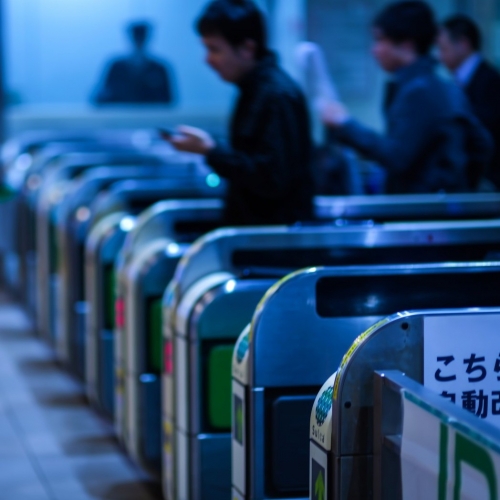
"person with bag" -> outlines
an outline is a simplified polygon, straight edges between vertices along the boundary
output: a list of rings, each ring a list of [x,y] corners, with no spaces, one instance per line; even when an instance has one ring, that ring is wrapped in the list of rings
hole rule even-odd
[[[377,162],[387,173],[387,191],[391,194],[447,192],[465,192],[475,190],[474,180],[477,170],[485,169],[489,163],[493,148],[491,137],[473,113],[466,97],[458,86],[439,77],[436,71],[436,63],[430,56],[438,31],[433,11],[425,2],[409,0],[390,4],[381,11],[373,23],[373,54],[380,66],[392,76],[387,86],[384,107],[386,134],[379,134],[353,119],[343,105],[333,102],[325,110],[323,117],[325,124],[333,129],[337,140],[353,148],[367,158]]]

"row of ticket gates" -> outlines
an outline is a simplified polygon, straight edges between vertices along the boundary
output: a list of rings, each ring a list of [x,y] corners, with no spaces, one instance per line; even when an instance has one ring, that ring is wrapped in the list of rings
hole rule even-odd
[[[0,206],[4,228],[2,247],[5,281],[17,292],[36,321],[36,332],[53,347],[59,360],[84,381],[90,404],[115,422],[116,435],[134,461],[163,481],[164,497],[169,500],[289,499],[432,498],[500,498],[500,431],[469,404],[465,409],[429,388],[441,378],[433,375],[452,368],[450,357],[465,371],[458,349],[475,342],[468,355],[488,358],[488,378],[500,374],[500,338],[494,329],[500,327],[500,194],[316,198],[316,222],[288,227],[220,228],[225,185],[198,157],[176,153],[147,130],[100,133],[49,132],[25,134],[6,143],[3,149],[4,178],[14,195]],[[441,359],[426,352],[441,338]],[[500,414],[500,403],[490,394],[490,414]]]

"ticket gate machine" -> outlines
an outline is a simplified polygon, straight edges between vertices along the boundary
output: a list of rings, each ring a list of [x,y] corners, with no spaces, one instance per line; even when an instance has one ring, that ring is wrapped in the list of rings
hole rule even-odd
[[[201,491],[201,498],[220,490],[230,495],[230,464],[224,460],[230,457],[230,442],[229,429],[215,429],[207,423],[207,391],[200,385],[198,373],[204,373],[211,350],[200,352],[203,337],[192,318],[203,316],[204,308],[210,305],[211,297],[218,296],[218,290],[233,289],[244,275],[269,272],[270,268],[284,272],[306,266],[311,262],[342,265],[365,264],[380,262],[419,262],[444,260],[480,260],[499,247],[498,223],[485,221],[478,224],[483,227],[477,232],[473,223],[413,224],[393,224],[365,227],[226,229],[208,235],[191,248],[177,269],[175,278],[165,295],[164,332],[164,345],[165,359],[163,389],[164,393],[164,488],[167,496],[183,498]],[[236,331],[224,334],[224,348],[240,334]],[[232,319],[224,318],[225,323],[250,321],[250,316]],[[230,390],[218,400],[227,400],[230,408]],[[253,311],[260,297],[254,297],[255,302],[249,305],[248,311]],[[192,476],[188,471],[209,471],[205,476],[201,473]],[[221,331],[215,321],[211,331]],[[182,446],[181,452],[177,453],[174,446]],[[229,305],[227,315],[233,315]],[[214,460],[216,444],[218,458]],[[206,374],[203,381],[211,377]]]
[[[115,261],[114,270],[115,292],[115,326],[114,339],[115,373],[116,377],[115,388],[115,419],[116,433],[121,440],[125,442],[125,375],[126,345],[125,340],[127,336],[126,323],[126,304],[130,295],[129,291],[128,272],[135,262],[140,262],[141,256],[152,251],[151,259],[158,260],[156,252],[159,247],[161,253],[169,259],[178,260],[192,241],[198,236],[210,230],[218,222],[219,212],[221,206],[219,200],[205,200],[181,200],[160,202],[144,212],[137,220],[133,229],[129,232]],[[109,377],[107,373],[103,377]]]
[[[30,169],[37,157],[43,149],[52,144],[66,144],[83,145],[91,143],[98,144],[102,150],[113,145],[132,148],[146,152],[153,146],[158,139],[158,132],[151,130],[121,130],[75,131],[48,130],[44,131],[28,131],[18,135],[6,141],[1,148],[1,157],[4,175],[8,182],[15,177],[14,171],[24,172]],[[15,189],[19,189],[20,185],[11,185]]]
[[[48,231],[47,227],[50,223],[50,212],[56,208],[71,191],[71,186],[76,177],[80,176],[87,170],[101,166],[160,166],[165,164],[167,156],[160,151],[150,151],[146,155],[134,150],[124,150],[120,148],[106,152],[66,153],[50,157],[46,162],[39,166],[39,170],[34,173],[30,173],[19,196],[16,217],[18,223],[17,250],[21,266],[21,273],[25,282],[30,284],[27,291],[36,290],[36,285],[39,259],[43,257],[38,254],[40,244],[47,238],[46,234],[38,235],[39,230]],[[30,311],[36,312],[33,299],[29,297]]]
[[[66,197],[71,196],[71,192],[78,184],[77,178],[89,170],[102,165],[119,167],[128,166],[144,166],[165,165],[161,159],[151,155],[127,154],[121,153],[76,153],[64,156],[59,163],[58,167],[46,173],[46,177],[36,197],[36,229],[36,277],[28,277],[29,282],[37,283],[37,330],[46,338],[50,338],[49,332],[53,332],[53,326],[49,322],[49,291],[50,275],[55,274],[56,232],[56,212]],[[172,167],[172,175],[176,175],[176,168]],[[25,224],[30,224],[26,219]]]
[[[137,217],[132,216],[127,212],[117,211],[103,218],[93,226],[85,244],[85,301],[88,305],[88,317],[86,322],[85,371],[86,393],[92,405],[108,416],[113,417],[114,409],[114,377],[105,377],[105,372],[110,370],[113,375],[113,366],[109,367],[109,358],[113,359],[113,348],[115,319],[115,279],[114,264],[118,253],[122,247],[127,234],[132,230],[137,222]]]
[[[157,203],[135,218],[124,212],[117,212],[107,216],[93,227],[86,242],[86,300],[89,305],[89,319],[87,323],[86,370],[87,394],[93,403],[110,416],[114,417],[114,369],[115,288],[116,282],[115,261],[127,238],[134,239],[133,245],[128,242],[127,249],[132,256],[148,254],[146,274],[151,272],[152,268],[157,266],[154,260],[168,259],[175,262],[177,258],[171,250],[169,259],[166,249],[169,245],[182,251],[183,243],[192,239],[191,230],[203,231],[212,228],[220,219],[220,201],[207,200],[180,200],[164,201]],[[161,325],[159,334],[152,323],[158,308],[149,294],[142,297],[151,307],[151,313],[133,320],[141,324],[140,330],[149,346],[149,333],[152,329],[161,338]],[[158,249],[163,244],[163,250],[149,256],[148,248],[153,242]],[[141,282],[148,278],[138,270]],[[160,279],[160,271],[152,273],[155,279]],[[145,237],[138,237],[138,233],[147,234],[148,244]],[[133,262],[127,258],[127,268]],[[136,285],[130,293],[137,293]]]
[[[308,497],[309,419],[318,388],[340,362],[358,335],[390,312],[417,307],[436,307],[495,306],[500,303],[500,295],[493,285],[500,278],[500,264],[484,263],[432,264],[330,268],[306,270],[286,279],[267,294],[255,315],[250,328],[245,331],[235,349],[233,360],[233,481],[234,495],[258,499]],[[479,286],[489,289],[476,297],[470,297],[469,292]],[[320,440],[324,429],[316,423],[314,428]],[[453,292],[449,288],[449,283],[453,283]],[[358,498],[365,498],[361,492]]]
[[[0,213],[5,221],[17,221],[16,225],[6,227],[4,242],[6,247],[5,272],[10,284],[26,298],[27,292],[34,289],[34,281],[27,284],[25,259],[20,256],[21,250],[20,245],[30,244],[27,226],[20,223],[24,194],[33,192],[31,188],[36,188],[44,178],[44,175],[37,175],[31,179],[28,186],[25,182],[30,174],[48,164],[58,163],[62,151],[70,152],[75,151],[128,151],[132,154],[140,154],[149,155],[153,152],[168,159],[174,151],[169,145],[159,139],[157,131],[153,130],[107,130],[78,132],[56,130],[58,131],[39,131],[22,133],[4,143],[1,150],[3,173],[3,179],[9,189],[17,193],[16,197],[0,206]],[[27,264],[33,269],[32,259],[34,247],[32,242]],[[57,156],[49,156],[49,150]],[[16,230],[20,227],[24,228],[22,232]],[[31,305],[35,304],[31,297]],[[57,152],[53,147],[58,146]]]
[[[80,304],[83,300],[83,278],[84,242],[87,234],[91,216],[90,204],[99,192],[118,181],[133,178],[154,179],[161,180],[165,197],[170,193],[177,198],[210,196],[216,189],[209,188],[203,180],[193,179],[191,183],[184,178],[174,179],[168,179],[168,168],[160,169],[156,167],[150,168],[143,167],[139,168],[125,167],[121,169],[115,167],[94,169],[85,174],[80,181],[80,187],[73,192],[71,197],[65,200],[58,212],[57,246],[59,253],[60,277],[59,298],[57,303],[61,304],[61,313],[56,316],[56,332],[58,340],[58,352],[61,360],[68,362],[72,360],[72,345],[69,337],[76,332],[76,352],[83,348],[84,336],[84,328],[85,304]],[[82,375],[84,365],[77,365],[78,372]]]
[[[174,197],[197,198],[206,194],[206,190],[191,186],[187,183],[180,188],[168,180],[128,180],[119,182],[111,186],[110,190],[99,194],[90,209],[92,216],[89,228],[97,227],[97,234],[92,229],[88,230],[91,248],[96,249],[105,239],[106,245],[102,248],[98,247],[100,252],[104,252],[104,271],[101,265],[94,270],[105,274],[99,274],[99,284],[108,290],[103,296],[105,306],[99,317],[107,323],[106,336],[112,335],[114,324],[114,261],[125,239],[126,234],[134,227],[136,216],[158,201]],[[184,234],[186,217],[184,212],[180,206],[178,217],[171,215],[172,224],[180,227],[168,227],[171,231],[168,236],[181,241],[185,237],[190,238],[190,234]],[[83,365],[86,349],[82,349],[77,339],[72,338],[73,344],[71,351],[71,356],[79,365]],[[88,295],[84,287],[82,303],[88,311],[92,306],[85,296]],[[107,390],[111,392],[106,401],[113,401],[113,384],[105,386]],[[112,413],[112,405],[101,406],[107,413]],[[94,268],[86,270],[84,279],[85,283]],[[112,349],[108,352],[111,370],[113,365]],[[103,305],[97,302],[93,306],[98,312]],[[207,230],[215,227],[215,223],[204,226]],[[66,288],[72,287],[70,282]],[[201,221],[203,216],[198,215]],[[105,223],[100,224],[104,219]]]
[[[146,468],[161,473],[161,386],[162,352],[162,297],[167,286],[174,274],[178,261],[182,256],[187,243],[192,242],[194,235],[192,231],[197,225],[201,231],[198,236],[222,224],[223,204],[219,201],[199,201],[187,201],[177,207],[171,206],[172,214],[181,228],[187,229],[185,236],[179,235],[169,243],[165,245],[165,233],[162,241],[154,240],[131,260],[120,282],[123,287],[125,310],[125,335],[123,344],[124,376],[123,406],[125,410],[124,442],[132,457]]]
[[[433,382],[434,376],[425,377],[428,355],[426,343],[434,344],[441,339],[442,347],[447,348],[449,354],[454,352],[459,344],[452,340],[460,331],[460,339],[474,344],[473,351],[482,356],[478,365],[486,365],[496,382],[495,361],[499,355],[494,346],[500,321],[500,309],[475,309],[436,310],[398,313],[384,319],[359,336],[345,355],[336,373],[320,391],[311,415],[311,425],[316,425],[318,418],[323,421],[324,437],[320,443],[317,438],[311,439],[311,457],[312,485],[317,481],[320,474],[325,474],[324,487],[320,487],[324,499],[357,498],[401,498],[397,496],[380,496],[382,492],[393,493],[400,473],[395,455],[401,453],[401,408],[395,405],[395,397],[383,389],[383,372],[391,370],[398,370],[414,381],[425,386]],[[469,288],[459,286],[461,293],[476,305],[496,291],[494,287],[476,286],[472,296]],[[435,437],[432,427],[428,426],[420,437],[422,450]],[[467,365],[461,361],[454,366],[454,372],[463,371],[467,378]],[[472,384],[465,379],[466,388],[477,394],[481,384]],[[391,404],[392,417],[382,422],[384,408]],[[427,454],[427,467],[430,474],[434,466],[431,455]],[[392,478],[382,487],[381,481],[390,471]],[[421,458],[415,456],[414,473]],[[449,281],[455,292],[457,283]],[[469,378],[477,379],[476,374],[469,373]],[[455,498],[459,497],[460,491],[455,490]],[[442,363],[444,369],[452,367]],[[495,408],[494,403],[485,409]],[[437,362],[433,357],[429,364]]]

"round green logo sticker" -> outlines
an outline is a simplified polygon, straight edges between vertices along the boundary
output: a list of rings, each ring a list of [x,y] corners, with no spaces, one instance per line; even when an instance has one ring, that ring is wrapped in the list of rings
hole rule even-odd
[[[316,409],[316,420],[319,427],[321,427],[325,422],[329,412],[332,407],[333,387],[328,387],[330,388],[326,389],[320,397]]]
[[[242,362],[249,348],[249,336],[248,334],[243,337],[238,345],[237,350],[237,362],[240,363]]]

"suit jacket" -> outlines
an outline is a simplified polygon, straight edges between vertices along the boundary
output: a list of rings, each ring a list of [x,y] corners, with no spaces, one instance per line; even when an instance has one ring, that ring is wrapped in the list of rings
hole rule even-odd
[[[388,171],[388,193],[403,193],[462,192],[470,190],[469,172],[473,163],[475,170],[489,161],[491,153],[491,140],[487,132],[473,113],[466,97],[457,85],[443,80],[436,74],[434,61],[427,57],[422,57],[414,63],[398,71],[386,97],[386,134],[380,134],[364,126],[355,120],[351,120],[337,130],[337,135],[340,140],[378,163]]]
[[[490,133],[495,144],[494,154],[487,173],[487,177],[500,189],[500,73],[492,65],[484,60],[478,67],[464,90],[468,97],[477,116]]]

